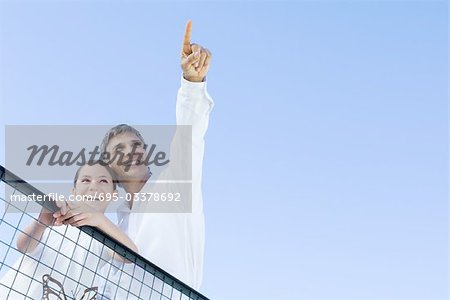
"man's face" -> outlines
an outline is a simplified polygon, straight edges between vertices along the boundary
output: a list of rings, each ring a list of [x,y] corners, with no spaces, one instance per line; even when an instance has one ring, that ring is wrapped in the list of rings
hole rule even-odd
[[[115,155],[115,159],[110,164],[111,167],[117,175],[120,181],[140,181],[148,179],[149,169],[144,163],[147,153],[141,140],[133,133],[127,132],[117,135],[110,140],[106,148],[112,159]],[[123,153],[123,159],[120,159],[120,153]]]

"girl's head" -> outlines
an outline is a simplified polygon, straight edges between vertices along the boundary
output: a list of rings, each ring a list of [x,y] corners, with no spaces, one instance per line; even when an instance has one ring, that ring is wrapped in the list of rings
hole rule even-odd
[[[91,200],[91,203],[96,206],[97,209],[103,212],[106,210],[109,200],[113,199],[113,194],[117,193],[116,188],[116,180],[113,171],[106,165],[97,161],[81,166],[76,173],[74,180],[74,187],[72,191],[74,196],[84,196],[84,199]]]

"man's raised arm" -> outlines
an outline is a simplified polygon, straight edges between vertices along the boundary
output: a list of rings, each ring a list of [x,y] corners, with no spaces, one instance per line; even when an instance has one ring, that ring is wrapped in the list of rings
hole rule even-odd
[[[176,113],[177,125],[192,125],[192,212],[202,212],[203,210],[201,187],[204,147],[204,136],[207,130],[209,121],[209,115],[214,105],[212,98],[208,94],[206,86],[206,76],[209,69],[211,58],[211,52],[207,49],[197,44],[192,44],[190,40],[191,36],[192,22],[188,20],[184,36],[181,54],[181,67],[183,71],[183,76],[177,98]],[[183,151],[183,149],[171,149],[177,151]],[[180,153],[181,158],[184,153]]]

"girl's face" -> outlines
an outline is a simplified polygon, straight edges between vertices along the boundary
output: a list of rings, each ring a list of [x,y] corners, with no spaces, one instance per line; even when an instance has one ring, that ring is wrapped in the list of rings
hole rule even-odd
[[[96,210],[105,211],[109,201],[113,198],[113,194],[117,192],[114,188],[112,176],[107,169],[99,164],[93,165],[86,165],[81,168],[78,174],[78,178],[73,189],[73,195],[87,196],[86,199],[93,200],[88,203],[96,206]]]

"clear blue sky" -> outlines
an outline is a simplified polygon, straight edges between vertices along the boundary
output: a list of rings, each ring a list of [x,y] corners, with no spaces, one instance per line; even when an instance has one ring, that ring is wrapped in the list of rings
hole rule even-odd
[[[232,2],[68,1],[3,1],[0,5],[0,110],[2,124],[173,124],[175,120],[174,106],[180,77],[179,54],[185,23],[189,19],[193,20],[192,40],[211,48],[213,59],[208,79],[209,90],[216,102],[207,138],[204,172],[204,195],[207,231],[203,293],[213,299],[346,299],[435,300],[448,299],[448,7],[447,1],[290,1],[276,2],[236,1]]]

